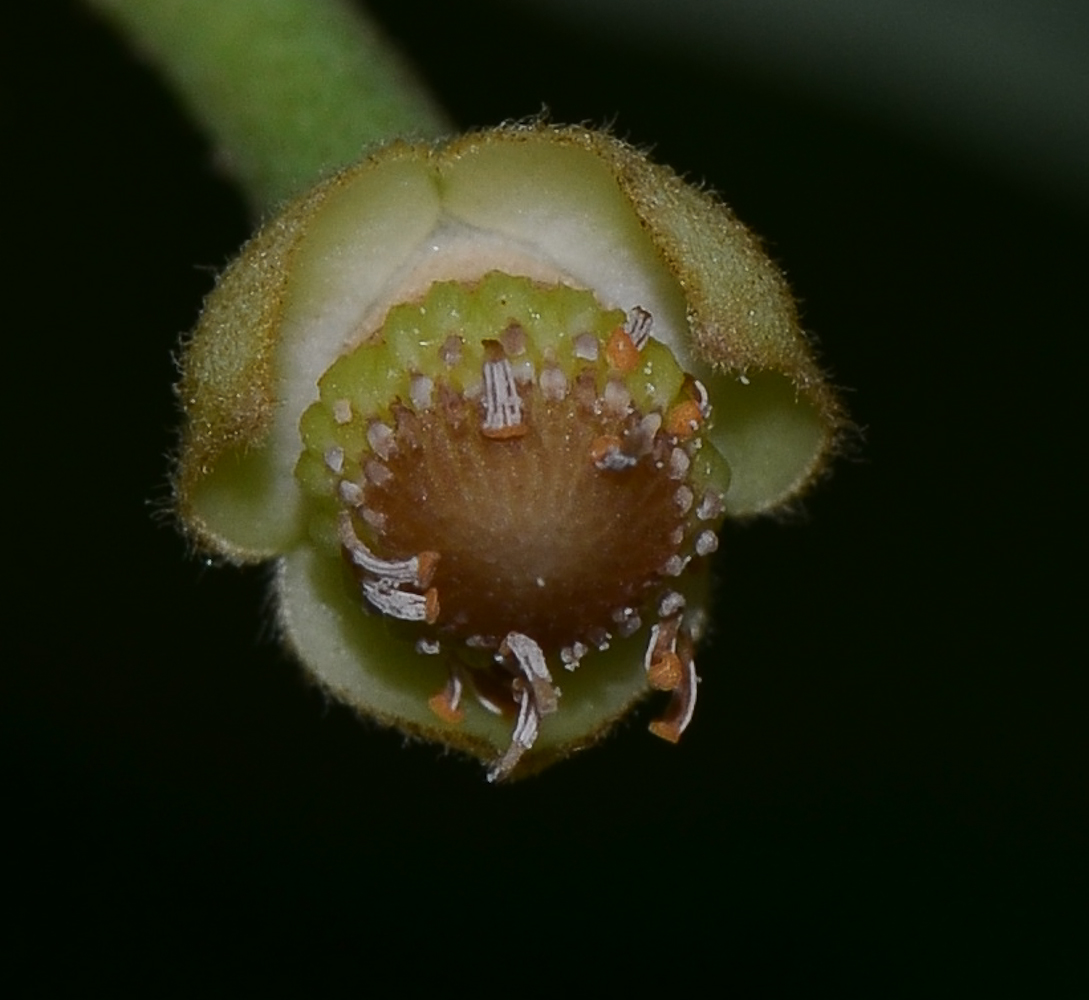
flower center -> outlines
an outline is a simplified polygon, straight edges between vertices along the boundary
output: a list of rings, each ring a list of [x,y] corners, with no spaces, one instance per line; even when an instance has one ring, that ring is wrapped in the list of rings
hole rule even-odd
[[[495,273],[474,284],[436,283],[422,300],[391,309],[380,332],[337,361],[319,382],[320,400],[305,413],[300,426],[305,447],[296,475],[313,501],[312,535],[347,558],[366,605],[392,617],[418,623],[420,651],[433,652],[443,644],[493,651],[496,662],[510,662],[511,701],[523,716],[530,699],[538,716],[556,708],[547,661],[558,659],[572,670],[587,652],[636,634],[648,615],[656,615],[646,662],[670,676],[654,686],[676,689],[682,682],[676,644],[683,601],[670,587],[690,562],[714,551],[730,472],[705,434],[710,414],[701,385],[679,368],[668,349],[650,336],[651,316],[637,306],[628,314],[602,308],[590,293]],[[435,709],[455,719],[457,698],[449,694]]]
[[[623,620],[626,609],[641,608],[661,584],[662,570],[683,546],[685,488],[669,472],[670,447],[664,433],[647,434],[637,414],[597,413],[573,397],[548,401],[534,384],[521,388],[523,434],[499,439],[482,434],[476,406],[439,407],[421,414],[398,412],[389,459],[373,467],[362,500],[370,521],[358,527],[361,536],[387,559],[403,559],[425,550],[441,555],[432,581],[440,598],[439,631],[495,646],[511,630],[529,635],[549,654],[580,641],[596,645]],[[613,444],[631,463],[613,469],[594,462],[594,449]]]

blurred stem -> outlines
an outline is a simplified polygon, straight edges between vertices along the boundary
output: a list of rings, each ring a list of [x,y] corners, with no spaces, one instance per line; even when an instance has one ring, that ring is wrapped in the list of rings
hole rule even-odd
[[[344,0],[85,0],[127,36],[134,48],[164,75],[190,113],[212,137],[217,156],[242,187],[255,211],[267,211],[329,172],[358,159],[366,148],[400,136],[429,139],[451,130],[444,115],[360,9]]]

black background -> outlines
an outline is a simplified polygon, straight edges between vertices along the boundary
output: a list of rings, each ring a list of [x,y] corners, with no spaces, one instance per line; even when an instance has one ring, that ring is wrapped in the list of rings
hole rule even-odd
[[[229,991],[278,985],[319,995],[367,989],[626,990],[635,984],[765,995],[917,996],[1040,988],[1042,996],[1077,996],[1086,976],[1086,724],[1084,499],[1086,206],[955,156],[886,122],[861,120],[778,85],[664,50],[651,54],[492,2],[381,1],[375,9],[464,127],[550,110],[556,121],[604,121],[691,177],[707,179],[767,241],[786,270],[863,434],[855,454],[808,500],[803,517],[727,530],[722,547],[716,633],[699,660],[703,681],[695,724],[677,749],[651,738],[641,717],[600,748],[521,785],[489,788],[479,767],[359,721],[311,688],[270,637],[263,572],[211,568],[189,555],[163,508],[175,420],[172,352],[218,270],[250,231],[245,208],[171,98],[107,30],[73,4],[31,7],[9,63],[6,357],[7,630],[2,714],[9,908],[22,932],[13,942],[38,986],[109,981],[154,995],[171,986]]]

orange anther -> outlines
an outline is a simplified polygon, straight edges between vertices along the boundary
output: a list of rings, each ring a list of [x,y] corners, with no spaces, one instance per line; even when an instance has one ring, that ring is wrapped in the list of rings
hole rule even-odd
[[[440,610],[438,592],[436,588],[432,587],[425,592],[425,622],[428,624],[434,624],[438,619]]]
[[[669,742],[675,744],[679,742],[681,735],[680,727],[675,723],[662,720],[655,720],[649,724],[648,729],[652,734]]]
[[[428,707],[441,720],[450,724],[458,724],[463,721],[464,711],[459,708],[455,708],[451,703],[448,692],[444,691],[431,697],[428,701]]]
[[[667,433],[681,439],[690,437],[695,433],[703,419],[699,406],[694,400],[687,400],[676,405],[668,412],[665,425]]]
[[[421,588],[428,588],[433,578],[440,558],[439,553],[427,550],[417,554],[417,586]]]
[[[524,436],[528,431],[528,426],[524,423],[511,424],[495,427],[482,427],[481,432],[484,437],[493,440],[508,440]]]
[[[618,327],[612,332],[606,345],[605,353],[611,367],[620,372],[625,373],[633,371],[639,363],[639,351],[629,334],[622,328]]]
[[[676,689],[682,682],[684,670],[680,657],[675,652],[665,652],[661,657],[653,662],[647,672],[648,681],[651,687],[657,690],[670,691]]]

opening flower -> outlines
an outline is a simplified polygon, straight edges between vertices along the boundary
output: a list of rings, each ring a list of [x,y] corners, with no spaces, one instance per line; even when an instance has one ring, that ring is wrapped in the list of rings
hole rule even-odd
[[[692,717],[696,694],[695,647],[704,628],[708,564],[722,519],[769,511],[795,498],[818,473],[833,444],[841,415],[812,358],[784,281],[753,238],[721,203],[607,134],[530,124],[470,135],[438,148],[396,143],[298,199],[262,229],[221,278],[186,349],[180,390],[187,421],[175,480],[178,511],[197,544],[234,562],[278,559],[277,600],[284,637],[320,684],[368,716],[482,756],[493,779],[523,774],[593,742],[649,691],[672,692],[652,731],[675,742]]]

